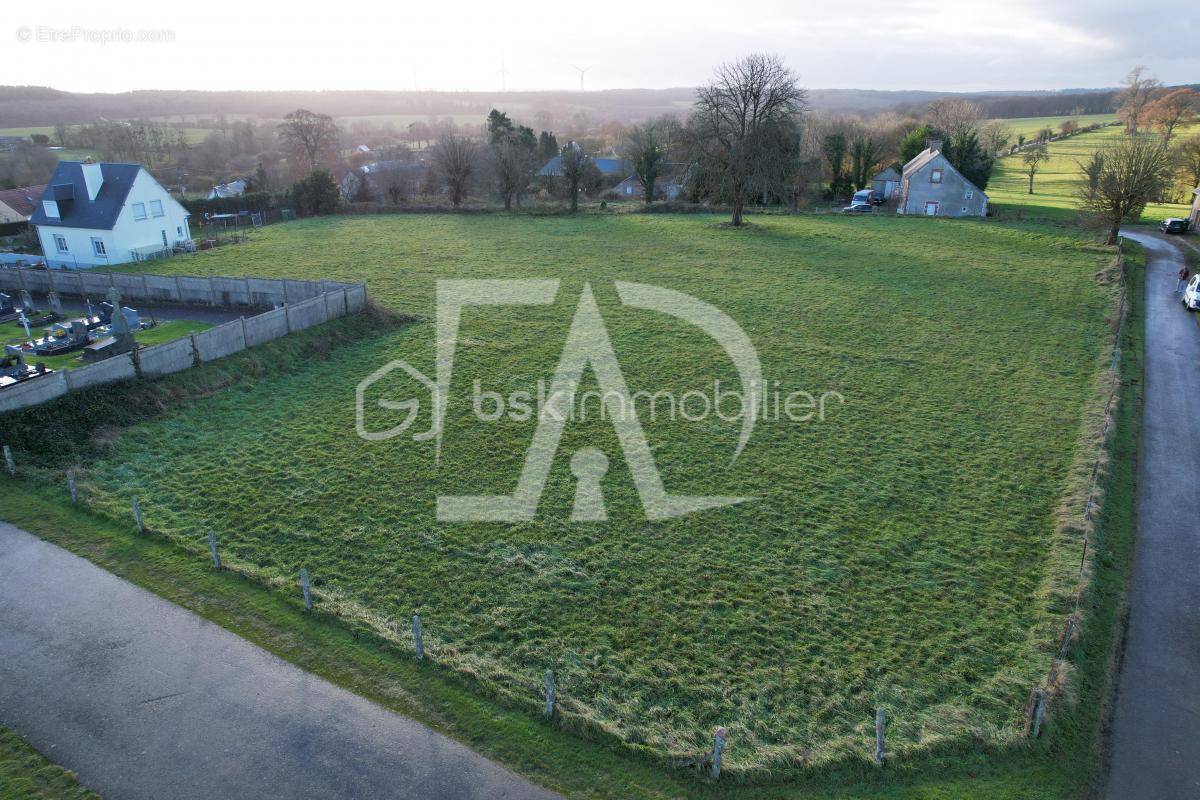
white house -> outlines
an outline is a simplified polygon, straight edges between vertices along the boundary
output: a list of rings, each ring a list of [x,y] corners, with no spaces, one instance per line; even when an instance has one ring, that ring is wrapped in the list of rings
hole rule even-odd
[[[191,240],[187,210],[141,166],[136,164],[99,163],[89,160],[82,162],[59,162],[39,205],[29,220],[36,228],[48,267],[87,268],[124,263],[170,254],[177,244],[190,248]]]

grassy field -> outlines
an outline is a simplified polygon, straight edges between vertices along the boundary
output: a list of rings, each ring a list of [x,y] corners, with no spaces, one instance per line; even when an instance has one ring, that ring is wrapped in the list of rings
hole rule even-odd
[[[73,774],[50,762],[9,730],[0,725],[0,800],[99,800],[99,796],[80,785]]]
[[[714,725],[729,725],[728,769],[759,778],[816,765],[866,762],[875,706],[891,713],[889,748],[900,761],[968,741],[999,748],[1020,739],[1025,701],[1050,664],[1078,560],[1078,540],[1058,532],[1054,513],[1072,483],[1084,418],[1105,353],[1113,289],[1098,282],[1111,255],[1059,229],[946,220],[763,218],[752,232],[725,230],[711,217],[623,216],[606,218],[412,217],[324,219],[268,228],[249,244],[155,264],[183,272],[366,279],[377,302],[431,318],[435,279],[455,277],[558,277],[564,282],[555,305],[471,313],[464,321],[441,465],[435,469],[431,447],[403,438],[371,445],[354,436],[353,386],[373,370],[398,356],[433,374],[432,325],[385,328],[338,350],[338,370],[321,366],[220,393],[126,432],[100,456],[84,458],[86,492],[95,510],[123,518],[131,491],[140,496],[149,526],[200,553],[208,528],[219,530],[227,560],[273,586],[288,586],[301,565],[312,571],[321,603],[405,643],[407,616],[422,613],[430,655],[508,699],[536,707],[542,672],[555,669],[566,718],[667,759],[694,757],[706,748]],[[534,427],[532,422],[479,423],[469,414],[472,379],[506,393],[552,375],[583,282],[592,283],[630,389],[681,393],[737,377],[708,340],[682,325],[619,306],[611,286],[619,278],[674,288],[715,304],[742,324],[758,348],[766,376],[790,390],[837,391],[846,399],[822,422],[763,421],[737,464],[728,464],[739,426],[732,422],[643,421],[664,482],[673,493],[753,495],[757,501],[664,522],[647,522],[610,425],[593,417],[568,427],[535,521],[527,524],[442,524],[432,514],[436,495],[511,492]],[[601,447],[614,466],[603,482],[608,522],[571,524],[570,452],[585,443]],[[397,399],[414,387],[389,386]]]
[[[986,190],[993,208],[1002,212],[1021,212],[1025,217],[1063,220],[1076,219],[1079,202],[1077,192],[1083,181],[1079,164],[1087,160],[1095,150],[1115,141],[1124,134],[1120,126],[1110,126],[1047,144],[1051,159],[1042,164],[1035,178],[1033,195],[1028,193],[1028,178],[1020,153],[999,159]],[[1151,204],[1141,218],[1145,222],[1157,222],[1168,217],[1187,217],[1189,206],[1182,204]],[[1200,125],[1176,135],[1185,136],[1200,132]]]
[[[162,322],[150,329],[137,332],[135,337],[142,346],[150,346],[167,342],[194,333],[198,333],[211,327],[209,323],[187,320],[173,320]],[[75,368],[83,365],[78,351],[66,354],[51,356],[36,356],[31,354],[27,358],[27,363],[43,362],[49,368],[58,370]],[[15,344],[26,340],[23,327],[17,323],[0,324],[0,344]],[[36,338],[44,335],[44,330],[30,329]]]
[[[1012,132],[1013,143],[1015,144],[1018,136],[1023,134],[1028,139],[1034,138],[1043,128],[1050,127],[1057,134],[1062,123],[1068,120],[1075,120],[1081,127],[1095,123],[1106,124],[1112,122],[1117,118],[1115,114],[1086,114],[1078,116],[1067,115],[1052,117],[1007,118],[988,120],[988,122],[998,122],[1009,128]]]

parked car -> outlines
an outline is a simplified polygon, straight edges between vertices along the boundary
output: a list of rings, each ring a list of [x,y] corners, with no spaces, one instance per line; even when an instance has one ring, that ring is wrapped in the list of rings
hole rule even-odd
[[[876,206],[881,205],[885,202],[882,192],[870,189],[863,189],[856,192],[852,198],[851,205],[867,204]]]
[[[1200,310],[1200,273],[1191,277],[1183,292],[1182,301],[1185,308],[1191,311],[1195,311]]]
[[[1168,234],[1181,234],[1187,232],[1190,228],[1190,224],[1188,220],[1179,218],[1167,218],[1159,226],[1161,231]]]
[[[876,208],[869,203],[853,203],[849,206],[842,208],[843,213],[862,213],[873,212]]]

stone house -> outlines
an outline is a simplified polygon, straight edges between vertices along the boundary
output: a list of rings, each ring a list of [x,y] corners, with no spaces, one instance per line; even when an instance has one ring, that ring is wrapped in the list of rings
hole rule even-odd
[[[986,216],[988,199],[986,194],[953,167],[940,150],[940,142],[932,141],[926,149],[916,156],[903,167],[899,189],[900,197],[896,213],[918,215],[951,217]]]
[[[891,200],[901,183],[901,173],[897,170],[895,166],[891,166],[872,177],[871,182],[871,189],[876,192],[885,200]]]

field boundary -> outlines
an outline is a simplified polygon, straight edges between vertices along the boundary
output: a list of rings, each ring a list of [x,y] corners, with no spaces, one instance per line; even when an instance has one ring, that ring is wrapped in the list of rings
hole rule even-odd
[[[1078,564],[1072,567],[1071,587],[1058,585],[1065,577],[1050,575],[1044,585],[1052,616],[1062,621],[1057,635],[1047,643],[1050,654],[1050,665],[1043,678],[1032,687],[1025,711],[1025,732],[1031,738],[1039,737],[1052,706],[1071,699],[1074,665],[1069,658],[1070,649],[1084,623],[1083,600],[1091,584],[1096,549],[1092,545],[1104,500],[1103,491],[1099,488],[1111,456],[1111,438],[1122,381],[1121,364],[1122,333],[1128,312],[1129,293],[1123,238],[1118,241],[1112,269],[1120,286],[1107,368],[1101,372],[1097,392],[1105,401],[1085,424],[1081,453],[1095,452],[1087,461],[1073,466],[1071,471],[1076,477],[1068,481],[1068,489],[1057,514],[1056,549],[1063,548],[1069,543],[1077,542]],[[1064,566],[1052,557],[1051,568]],[[1079,472],[1085,470],[1083,480],[1079,480]],[[1062,599],[1067,600],[1067,608],[1062,607]]]

